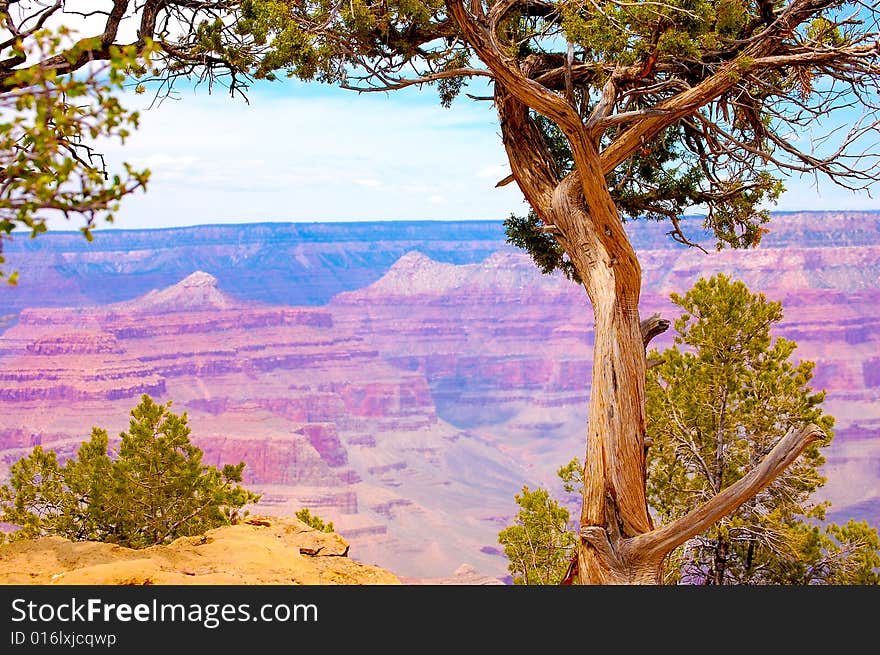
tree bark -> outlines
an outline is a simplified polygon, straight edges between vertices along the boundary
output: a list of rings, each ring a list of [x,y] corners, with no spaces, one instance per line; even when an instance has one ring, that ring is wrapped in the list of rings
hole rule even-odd
[[[585,491],[581,515],[581,527],[597,527],[617,539],[625,539],[650,531],[653,527],[647,506],[645,490],[645,342],[658,329],[655,324],[644,336],[638,310],[639,286],[630,279],[620,280],[620,257],[635,258],[629,243],[618,244],[617,252],[610,252],[603,241],[601,232],[610,232],[612,223],[621,224],[616,213],[597,214],[595,209],[587,210],[581,193],[583,185],[578,175],[571,175],[558,186],[553,196],[552,218],[562,234],[561,241],[584,283],[595,316],[593,367],[584,470]],[[605,553],[585,540],[579,548],[578,560],[579,582],[605,585],[614,576]],[[609,207],[604,203],[596,203],[596,207]]]
[[[579,584],[660,584],[665,555],[761,491],[813,441],[824,434],[814,425],[789,433],[753,471],[686,516],[655,530],[646,501],[645,346],[653,334],[650,323],[640,321],[638,307],[641,285],[641,269],[604,178],[648,139],[733,86],[739,61],[727,62],[706,80],[658,105],[657,111],[625,128],[600,154],[598,137],[617,98],[613,78],[603,91],[603,97],[586,124],[567,100],[533,79],[541,74],[541,59],[533,57],[517,62],[499,38],[498,27],[514,0],[500,0],[487,11],[469,12],[462,0],[447,0],[447,6],[463,37],[492,73],[503,140],[515,181],[538,216],[549,226],[583,281],[595,318],[593,368],[584,467],[584,494],[576,569]],[[535,110],[553,121],[567,137],[574,161],[574,171],[562,180],[530,111]],[[791,6],[772,27],[775,35],[790,22]],[[765,56],[773,49],[765,43],[748,50],[750,56]],[[791,5],[810,4],[802,0]]]

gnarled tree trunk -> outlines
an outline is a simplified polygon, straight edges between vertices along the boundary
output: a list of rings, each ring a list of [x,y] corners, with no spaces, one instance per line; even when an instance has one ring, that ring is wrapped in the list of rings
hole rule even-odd
[[[668,328],[668,323],[656,317],[641,321],[638,308],[641,285],[640,267],[606,187],[597,156],[593,158],[593,178],[585,182],[581,167],[560,181],[556,180],[553,161],[525,104],[497,82],[495,100],[502,127],[502,135],[515,178],[535,211],[550,226],[583,281],[595,319],[593,365],[584,474],[585,489],[580,524],[581,541],[574,567],[580,584],[660,584],[664,559],[674,548],[703,531],[764,488],[812,442],[825,436],[815,425],[791,431],[753,471],[689,515],[655,530],[646,502],[645,349],[650,339]]]
[[[755,469],[688,515],[655,529],[646,503],[645,349],[649,339],[669,326],[658,319],[641,322],[639,312],[641,269],[624,229],[604,179],[633,149],[731,83],[727,68],[669,102],[659,113],[633,127],[602,153],[598,152],[598,132],[594,129],[614,106],[613,78],[588,120],[583,121],[570,103],[533,80],[540,72],[540,57],[526,57],[521,63],[512,59],[498,39],[497,26],[510,3],[494,4],[488,15],[469,14],[461,0],[447,0],[447,6],[469,44],[492,72],[495,88],[494,99],[502,130],[502,137],[514,178],[534,211],[553,233],[581,277],[595,316],[595,340],[584,474],[585,489],[580,524],[581,541],[573,568],[580,584],[660,584],[664,558],[676,547],[698,534],[763,489],[813,441],[824,435],[816,425],[790,431]],[[574,162],[574,171],[562,177],[530,110],[539,112],[554,122],[568,139]]]
[[[599,215],[585,208],[578,176],[573,176],[558,186],[553,196],[552,213],[554,222],[562,235],[565,249],[584,283],[595,318],[593,364],[584,472],[585,487],[580,526],[599,528],[616,540],[649,532],[653,527],[647,506],[645,480],[645,382],[646,360],[639,313],[640,275],[621,275],[620,258],[636,260],[629,242],[620,243],[616,252],[610,252],[600,238],[599,231],[609,231],[613,222],[620,223],[615,211]],[[632,572],[621,562],[584,541],[578,553],[578,570],[582,572],[581,581],[596,584],[619,582],[658,582],[660,573],[659,562]]]

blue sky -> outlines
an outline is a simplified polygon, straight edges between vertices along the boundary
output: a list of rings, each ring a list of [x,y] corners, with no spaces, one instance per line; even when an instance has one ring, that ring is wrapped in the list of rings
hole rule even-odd
[[[323,85],[283,81],[255,85],[249,94],[249,104],[229,97],[223,89],[187,91],[149,110],[149,95],[127,97],[127,107],[142,109],[142,127],[122,146],[112,142],[101,145],[111,163],[125,161],[153,171],[148,191],[125,199],[116,217],[115,228],[169,227],[198,224],[275,221],[432,220],[504,219],[511,213],[524,214],[527,209],[515,184],[495,189],[495,183],[509,173],[492,104],[460,97],[450,110],[440,107],[434,89],[410,89],[389,94],[358,94]],[[788,190],[775,209],[782,211],[814,209],[877,209],[880,205],[865,193],[854,195],[827,183],[816,190],[811,179],[788,179]],[[60,219],[50,222],[50,229],[73,229],[78,227]]]
[[[285,82],[259,84],[248,93],[249,103],[230,97],[222,89],[189,91],[152,109],[142,111],[140,129],[122,146],[109,141],[100,146],[111,164],[124,161],[152,170],[148,191],[125,199],[113,226],[120,228],[162,227],[206,223],[277,221],[330,221],[416,219],[498,219],[527,210],[515,184],[496,189],[494,184],[509,173],[492,104],[465,99],[448,110],[441,107],[433,90],[408,90],[394,94],[357,94],[322,85]],[[130,108],[147,107],[150,97],[133,95],[125,100]],[[72,229],[63,221],[54,221],[51,229]]]

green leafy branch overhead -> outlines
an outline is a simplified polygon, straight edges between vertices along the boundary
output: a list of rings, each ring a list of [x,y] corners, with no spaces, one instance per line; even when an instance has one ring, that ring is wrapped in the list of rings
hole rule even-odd
[[[84,0],[51,3],[5,3],[0,6],[0,275],[15,283],[16,273],[3,269],[2,246],[19,229],[32,238],[45,231],[50,217],[64,217],[91,240],[93,228],[103,220],[112,222],[123,198],[146,187],[150,172],[122,162],[108,161],[102,149],[110,142],[123,143],[139,123],[139,112],[127,109],[120,100],[127,86],[160,100],[172,94],[177,83],[223,85],[235,96],[248,88],[255,59],[254,41],[233,28],[241,4],[236,0],[147,0],[137,3],[117,0],[98,6]]]
[[[569,116],[587,128],[597,145],[612,196],[624,216],[667,221],[676,240],[692,243],[678,222],[685,212],[701,207],[719,246],[748,247],[760,242],[768,209],[784,190],[779,175],[824,175],[848,189],[866,189],[877,178],[878,72],[878,12],[874,3],[803,0],[791,3],[736,0],[666,0],[658,2],[571,0],[506,0],[501,2],[421,0],[335,1],[244,0],[237,29],[255,39],[255,77],[274,79],[280,74],[337,85],[360,92],[390,91],[411,86],[436,85],[442,103],[448,106],[476,78],[509,87],[528,85],[533,98],[555,96],[567,102]],[[531,103],[528,121],[536,124],[551,176],[557,181],[572,171],[571,153],[561,154],[556,146],[565,131],[554,113]],[[523,189],[538,217],[548,219],[537,190]],[[838,110],[854,114],[846,124],[821,124]],[[535,183],[513,170],[517,182],[528,187]]]
[[[60,75],[53,69],[36,66],[17,70],[7,83],[15,88],[0,94],[0,234],[9,235],[18,227],[26,227],[32,237],[48,229],[46,222],[53,213],[68,219],[82,217],[80,229],[89,241],[98,218],[111,221],[122,197],[146,186],[150,173],[123,163],[121,171],[111,173],[95,144],[99,139],[114,139],[122,143],[138,125],[139,113],[124,108],[119,100],[126,74],[148,51],[138,53],[130,48],[113,48],[109,61],[79,74]],[[57,33],[41,31],[31,35],[32,45],[39,47],[49,56],[60,51],[67,32],[63,28]],[[69,57],[78,57],[79,51],[76,45],[64,54]],[[13,53],[24,47],[18,40],[12,47]]]

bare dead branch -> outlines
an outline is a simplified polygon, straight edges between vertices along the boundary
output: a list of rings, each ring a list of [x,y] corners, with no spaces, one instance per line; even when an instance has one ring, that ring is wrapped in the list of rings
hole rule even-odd
[[[705,504],[673,522],[649,532],[633,537],[629,545],[632,552],[648,558],[664,555],[694,536],[701,533],[721,518],[734,510],[765,488],[813,442],[827,438],[826,434],[817,426],[812,424],[797,430],[792,428],[777,444],[756,468],[722,491]]]
[[[493,73],[483,69],[463,68],[447,70],[421,76],[421,77],[405,79],[390,79],[382,84],[366,86],[362,87],[354,86],[344,83],[340,84],[340,88],[364,93],[375,92],[384,92],[402,89],[407,87],[426,84],[444,79],[463,77],[482,77],[493,78]]]
[[[667,331],[670,326],[670,322],[662,318],[658,312],[648,318],[641,321],[640,326],[644,347],[647,348],[650,341]]]
[[[516,180],[513,174],[510,174],[495,184],[495,188],[499,188],[507,185]]]

